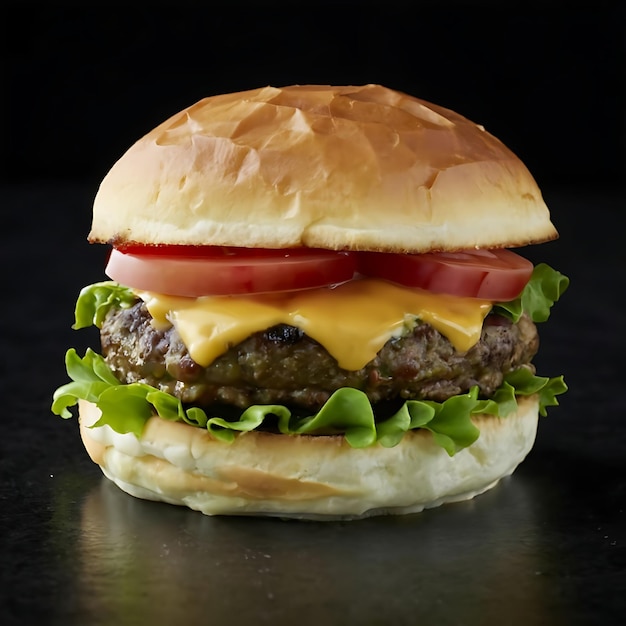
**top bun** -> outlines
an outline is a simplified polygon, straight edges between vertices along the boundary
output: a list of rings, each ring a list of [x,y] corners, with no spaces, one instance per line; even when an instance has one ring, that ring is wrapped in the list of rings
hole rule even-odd
[[[168,119],[134,144],[114,165],[102,182],[95,200],[90,241],[105,243],[181,244],[279,248],[302,246],[343,250],[372,250],[396,252],[420,252],[481,247],[517,247],[558,237],[536,182],[519,158],[482,127],[454,112],[382,86],[308,86],[270,87],[205,98]]]

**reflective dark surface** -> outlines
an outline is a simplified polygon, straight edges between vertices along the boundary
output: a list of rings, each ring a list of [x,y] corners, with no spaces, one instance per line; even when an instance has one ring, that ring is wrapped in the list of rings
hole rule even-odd
[[[106,480],[88,458],[79,439],[76,420],[63,420],[48,412],[53,389],[66,381],[62,358],[69,345],[80,350],[96,340],[94,333],[71,330],[74,301],[81,286],[101,279],[106,250],[86,243],[94,188],[27,185],[1,189],[3,225],[1,253],[3,264],[1,393],[3,426],[0,446],[0,624],[42,623],[47,624],[347,624],[530,625],[622,624],[626,615],[626,410],[623,358],[625,345],[622,301],[625,287],[626,252],[620,221],[626,202],[618,193],[550,192],[545,194],[561,236],[559,241],[527,249],[529,259],[546,261],[572,278],[572,285],[541,329],[542,349],[536,361],[540,375],[565,374],[570,390],[541,422],[536,446],[517,472],[493,490],[469,502],[449,505],[415,515],[338,523],[309,523],[250,518],[210,518],[185,509],[132,499]]]

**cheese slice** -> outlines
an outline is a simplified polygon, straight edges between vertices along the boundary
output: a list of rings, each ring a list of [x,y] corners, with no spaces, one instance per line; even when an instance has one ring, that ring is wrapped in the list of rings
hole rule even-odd
[[[229,296],[193,298],[174,297],[145,292],[140,294],[156,324],[161,326],[173,324],[194,361],[206,367],[222,354],[254,333],[282,323],[297,327],[325,347],[343,369],[356,371],[371,361],[390,338],[401,335],[418,319],[428,323],[449,339],[457,351],[466,352],[479,340],[483,321],[493,305],[490,301],[432,293],[417,289],[409,289],[376,279],[364,278],[328,288],[249,296]]]

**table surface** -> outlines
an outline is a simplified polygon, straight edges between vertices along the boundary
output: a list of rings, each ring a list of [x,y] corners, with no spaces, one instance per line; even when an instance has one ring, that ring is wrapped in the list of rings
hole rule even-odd
[[[515,474],[478,498],[409,516],[372,518],[355,522],[300,522],[240,517],[212,518],[180,507],[132,499],[107,481],[88,458],[79,439],[76,419],[62,420],[49,412],[52,391],[66,380],[62,357],[70,345],[81,351],[98,340],[91,330],[72,331],[74,298],[83,285],[103,279],[104,247],[86,244],[94,186],[44,183],[1,188],[3,279],[1,384],[4,428],[0,443],[0,624],[32,623],[75,625],[110,624],[345,624],[532,625],[621,624],[626,614],[626,456],[623,308],[625,256],[620,218],[626,203],[621,193],[556,190],[545,194],[561,236],[558,241],[527,249],[529,259],[546,261],[571,277],[572,285],[540,331],[542,346],[536,362],[540,375],[565,374],[570,390],[540,423],[537,444]]]

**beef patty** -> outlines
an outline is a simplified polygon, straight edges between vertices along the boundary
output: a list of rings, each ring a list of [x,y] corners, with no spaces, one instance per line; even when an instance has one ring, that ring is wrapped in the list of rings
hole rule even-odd
[[[419,321],[411,333],[388,341],[373,360],[356,372],[340,368],[336,361],[322,346],[295,327],[282,324],[254,334],[231,348],[205,368],[193,361],[175,329],[156,330],[151,323],[151,317],[142,301],[138,301],[133,307],[110,310],[101,329],[102,352],[117,377],[124,383],[143,382],[176,396],[185,403],[206,408],[216,405],[244,408],[252,404],[281,404],[297,409],[318,410],[334,391],[342,387],[354,387],[365,392],[373,404],[414,399],[442,401],[478,385],[481,397],[489,397],[500,385],[506,372],[525,366],[534,369],[530,362],[538,349],[539,341],[535,324],[525,315],[517,324],[492,312],[486,318],[479,342],[466,352],[459,353],[446,338],[431,326]]]

